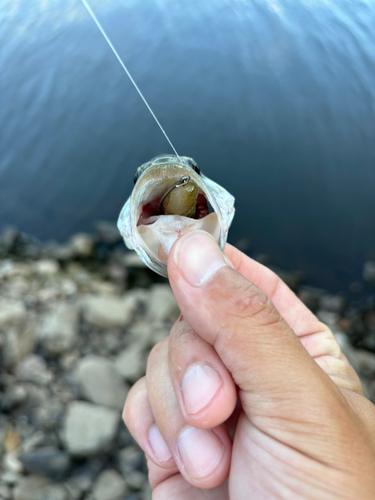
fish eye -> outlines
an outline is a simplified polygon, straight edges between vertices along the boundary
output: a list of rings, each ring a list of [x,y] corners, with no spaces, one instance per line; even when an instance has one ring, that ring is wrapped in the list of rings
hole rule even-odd
[[[201,173],[200,169],[195,161],[191,160],[190,162],[191,166],[195,172],[199,175],[201,174]]]
[[[138,167],[134,176],[134,184],[136,184],[136,183],[143,171],[141,167]]]

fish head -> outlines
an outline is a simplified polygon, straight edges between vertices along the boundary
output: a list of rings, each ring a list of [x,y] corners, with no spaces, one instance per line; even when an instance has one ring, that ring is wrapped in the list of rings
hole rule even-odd
[[[234,198],[223,188],[203,175],[195,161],[189,157],[169,155],[161,155],[138,167],[135,177],[135,184],[132,192],[121,212],[118,221],[118,227],[127,247],[135,250],[143,262],[160,275],[167,277],[167,260],[169,251],[176,239],[188,232],[199,229],[209,232],[223,250],[227,239],[228,230],[234,215]],[[193,211],[190,210],[192,202],[194,206]],[[190,209],[184,211],[188,203]]]

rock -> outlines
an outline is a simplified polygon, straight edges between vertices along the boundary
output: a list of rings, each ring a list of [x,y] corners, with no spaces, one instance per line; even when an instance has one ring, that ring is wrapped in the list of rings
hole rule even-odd
[[[122,259],[123,264],[128,268],[145,268],[147,267],[145,263],[140,259],[136,252],[130,251],[125,253]]]
[[[63,485],[53,484],[49,485],[44,488],[41,494],[40,500],[71,500],[68,496],[68,492],[67,491]]]
[[[37,274],[39,274],[43,276],[52,276],[57,274],[60,266],[56,260],[48,259],[43,259],[36,261],[34,265],[34,268]]]
[[[318,308],[319,303],[321,299],[327,292],[322,289],[310,286],[303,285],[298,288],[298,296],[305,304],[308,308],[314,311]]]
[[[144,454],[142,450],[138,446],[134,445],[135,446],[129,446],[119,451],[118,457],[118,461],[121,473],[126,478],[129,473],[135,470],[142,470],[144,462]]]
[[[26,398],[20,406],[18,411],[26,418],[35,419],[37,413],[40,408],[44,408],[48,405],[49,397],[49,391],[43,386],[37,386],[33,384],[29,383],[25,383],[23,386],[26,392],[27,396]]]
[[[173,322],[177,319],[180,313],[179,308],[169,285],[157,284],[152,287],[150,292],[148,316],[150,321],[159,322],[164,322],[168,321]]]
[[[346,357],[356,372],[360,371],[359,370],[359,366],[356,355],[356,351],[352,346],[346,334],[345,334],[341,332],[334,332],[334,334],[335,338],[339,345],[342,352]]]
[[[0,479],[1,480],[0,484],[3,483],[12,486],[16,484],[20,480],[20,476],[17,474],[10,472],[2,472]]]
[[[13,493],[14,497],[14,500],[41,500],[43,495],[44,489],[49,485],[49,481],[45,478],[38,476],[30,475],[32,476],[22,477],[18,484],[14,489]]]
[[[122,284],[126,282],[127,276],[127,272],[126,268],[123,267],[114,262],[111,262],[107,267],[105,270],[105,276],[112,281]]]
[[[65,418],[63,429],[63,438],[68,451],[72,456],[85,457],[108,451],[113,443],[118,427],[120,415],[117,411],[107,408],[80,401],[75,401],[69,404]]]
[[[320,309],[327,311],[333,312],[338,314],[342,313],[345,307],[345,302],[346,304],[345,298],[339,295],[325,295],[320,299],[319,304]]]
[[[19,233],[17,229],[11,226],[7,226],[4,230],[1,236],[0,243],[0,244],[2,248],[5,253],[10,252],[14,249],[18,239],[19,235]]]
[[[358,366],[358,371],[366,377],[371,378],[375,378],[375,354],[365,350],[355,350],[355,355]]]
[[[81,500],[83,494],[90,490],[92,483],[91,477],[87,474],[80,474],[74,476],[70,478],[64,484],[68,492],[69,500]]]
[[[366,327],[370,332],[375,332],[375,311],[367,311],[364,316],[363,320]]]
[[[27,312],[23,302],[19,300],[12,300],[4,298],[0,298],[0,330],[3,329],[18,325],[26,318]]]
[[[131,294],[129,294],[123,297],[119,297],[111,295],[105,295],[91,296],[86,298],[83,303],[83,311],[84,319],[91,325],[101,328],[123,328],[130,324],[132,320],[137,306],[137,302]]]
[[[137,470],[136,470],[129,472],[126,476],[126,483],[131,489],[135,490],[139,490],[147,483],[147,479],[146,475],[142,472]]]
[[[5,393],[2,400],[1,408],[5,411],[9,411],[16,407],[25,401],[27,397],[27,393],[25,389],[22,385],[11,385]]]
[[[78,233],[73,236],[70,241],[70,248],[71,246],[73,256],[86,258],[91,256],[93,251],[93,241],[92,237],[88,234],[84,233]]]
[[[11,260],[7,259],[0,262],[0,279],[12,279],[16,277],[23,277],[28,278],[33,273],[33,269],[31,265],[21,262],[15,262]]]
[[[93,490],[93,496],[95,500],[114,500],[121,497],[127,493],[127,488],[125,480],[121,476],[117,471],[113,470],[104,470],[100,475],[94,485]]]
[[[78,309],[75,304],[64,302],[60,302],[50,313],[46,314],[43,319],[39,333],[39,336],[44,348],[48,354],[54,355],[58,355],[72,348],[76,341],[78,330]]]
[[[10,368],[17,364],[24,358],[34,351],[38,340],[37,323],[36,317],[33,313],[29,313],[26,317],[27,318],[22,326],[17,328],[8,328],[5,337],[5,343],[3,349],[3,363],[6,368]]]
[[[3,466],[5,470],[12,473],[19,474],[23,472],[23,466],[21,462],[19,460],[16,453],[8,453],[4,456],[3,461]]]
[[[302,277],[300,273],[296,272],[287,272],[273,266],[269,266],[280,278],[283,281],[293,290],[297,290],[299,287],[301,283]]]
[[[328,311],[319,310],[316,314],[319,320],[323,323],[327,325],[331,330],[335,330],[337,327],[339,320],[339,315],[336,313]]]
[[[40,356],[33,354],[27,357],[20,362],[17,368],[17,378],[22,381],[29,382],[33,382],[37,384],[45,385],[52,381],[52,373],[47,369],[47,365],[44,359]]]
[[[153,338],[154,328],[149,321],[138,321],[132,323],[129,327],[127,331],[128,336],[131,338],[131,344],[135,343],[145,348],[153,346]]]
[[[22,452],[24,453],[28,453],[34,450],[45,443],[46,441],[46,436],[43,431],[38,430],[37,431],[33,433],[24,439],[22,443]]]
[[[108,245],[114,245],[119,242],[120,242],[122,238],[115,224],[107,221],[99,221],[95,227],[95,232],[97,240]]]
[[[67,453],[54,447],[46,447],[42,448],[39,448],[33,451],[26,453],[22,453],[19,458],[27,472],[47,477],[54,480],[60,480],[64,478],[69,470],[70,466],[70,458]]]
[[[145,355],[142,349],[142,344],[137,343],[133,343],[118,355],[115,361],[116,367],[119,373],[128,381],[133,383],[145,374],[147,360]]]
[[[12,494],[10,489],[8,485],[6,484],[0,484],[0,499],[5,500],[11,500],[12,498]]]
[[[62,245],[54,244],[56,245],[51,246],[49,250],[49,253],[51,257],[59,261],[64,262],[70,260],[73,256],[74,249],[68,244],[64,244]]]
[[[142,500],[152,500],[152,491],[149,483],[148,481],[143,485],[141,495]]]
[[[129,389],[125,384],[112,362],[104,357],[94,356],[88,356],[80,360],[77,367],[77,378],[82,388],[84,396],[90,401],[97,404],[122,410]]]
[[[375,285],[375,261],[368,261],[364,264],[362,276],[364,280],[373,285]]]

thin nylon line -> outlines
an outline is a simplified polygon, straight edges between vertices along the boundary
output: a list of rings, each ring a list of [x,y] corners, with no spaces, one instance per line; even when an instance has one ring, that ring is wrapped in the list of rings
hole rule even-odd
[[[137,85],[131,75],[126,66],[120,57],[117,51],[108,37],[94,13],[89,5],[86,0],[82,0],[82,2],[91,16],[107,42],[115,55],[128,76],[146,106],[154,119],[158,125],[172,149],[178,158],[180,158],[177,152],[165,131],[156,117],[148,103]]]

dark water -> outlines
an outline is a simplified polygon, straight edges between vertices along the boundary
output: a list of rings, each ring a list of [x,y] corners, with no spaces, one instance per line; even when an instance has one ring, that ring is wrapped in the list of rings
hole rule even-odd
[[[93,7],[172,140],[179,153],[194,157],[204,172],[235,195],[237,212],[229,238],[233,242],[248,236],[254,252],[265,252],[279,267],[304,270],[310,283],[341,291],[360,277],[363,261],[375,257],[375,4],[373,0],[218,0],[202,1],[144,0],[90,0]],[[134,168],[152,157],[170,149],[79,0],[2,0],[0,7],[0,225],[13,224],[42,238],[63,239],[76,230],[91,230],[96,219],[115,219],[131,190]]]

